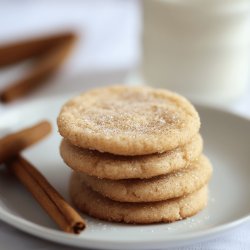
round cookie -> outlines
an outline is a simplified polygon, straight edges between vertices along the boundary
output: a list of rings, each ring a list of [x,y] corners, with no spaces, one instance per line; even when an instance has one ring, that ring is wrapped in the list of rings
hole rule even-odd
[[[198,131],[200,127],[199,115],[191,104],[185,98],[166,90],[146,87],[116,86],[99,88],[88,91],[68,101],[62,108],[57,120],[59,131],[62,136],[66,138],[73,144],[80,147],[111,153],[118,155],[142,155],[154,153],[161,153],[175,148],[188,142]]]
[[[63,139],[60,148],[61,156],[67,165],[76,171],[83,172],[89,175],[103,178],[117,180],[121,179],[142,178],[140,179],[148,178],[169,173],[187,166],[192,161],[197,160],[202,151],[203,146],[202,137],[198,134],[193,137],[191,141],[183,146],[166,152],[161,154],[155,154],[139,156],[119,156],[107,153],[101,153],[98,151],[89,150],[80,148],[71,144],[65,139]]]
[[[100,179],[81,173],[80,178],[84,184],[88,186],[93,190],[112,200],[123,202],[150,202],[161,201],[186,195],[200,189],[200,188],[208,183],[212,173],[212,168],[210,162],[205,156],[201,156],[199,160],[190,164],[188,167],[172,173],[165,175],[143,180],[134,179],[132,180],[120,180],[116,181],[104,179]]]
[[[192,194],[182,197],[159,202],[139,203],[125,203],[114,201],[104,197],[96,192],[92,190],[82,183],[77,173],[73,173],[70,184],[70,195],[75,206],[84,212],[96,218],[110,221],[141,224],[146,224],[164,222],[172,222],[192,216],[205,207],[207,203],[207,186],[204,187]]]

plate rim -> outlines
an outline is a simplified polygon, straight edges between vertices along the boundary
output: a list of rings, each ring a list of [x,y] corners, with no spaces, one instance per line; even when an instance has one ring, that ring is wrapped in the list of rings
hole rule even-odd
[[[147,238],[138,240],[134,239],[130,241],[115,238],[111,240],[109,239],[88,239],[80,237],[77,235],[68,234],[63,232],[40,225],[20,217],[9,212],[0,205],[0,220],[22,231],[42,239],[48,240],[62,244],[94,248],[98,247],[104,249],[110,248],[111,244],[114,250],[118,245],[121,250],[124,244],[126,248],[130,245],[137,249],[142,249],[147,249],[153,246],[160,247],[164,244],[168,244],[176,246],[180,246],[192,241],[200,242],[204,236],[205,239],[214,238],[218,233],[222,233],[234,228],[250,220],[250,212],[244,216],[236,220],[206,229],[200,232],[184,233],[176,235],[167,236],[161,239],[157,238]],[[10,113],[17,112],[28,105],[38,105],[50,101],[66,101],[70,95],[65,94],[63,95],[59,95],[46,97],[42,97],[22,103],[17,106],[12,106],[8,107],[8,111],[3,114],[2,118],[10,116]],[[245,120],[246,122],[250,122],[250,118],[247,117],[234,111],[229,110],[224,107],[215,107],[210,105],[194,103],[197,108],[201,108],[213,111],[221,112]],[[108,244],[108,247],[102,244]],[[145,248],[145,244],[147,244],[146,248]],[[176,244],[177,239],[178,243]]]
[[[183,233],[176,236],[172,235],[163,239],[154,239],[148,238],[141,240],[135,240],[127,241],[114,238],[113,240],[97,239],[90,239],[80,238],[78,235],[70,234],[43,226],[27,220],[10,213],[0,206],[0,219],[6,223],[20,230],[42,239],[48,240],[50,241],[68,245],[79,246],[93,248],[99,247],[100,245],[107,244],[114,246],[117,245],[122,248],[121,244],[132,245],[138,249],[142,249],[141,244],[148,244],[156,246],[160,246],[163,244],[167,244],[175,243],[178,239],[179,246],[196,239],[202,241],[202,238],[205,237],[210,239],[216,237],[216,234],[219,233],[226,232],[246,222],[250,221],[250,214],[236,220],[203,230],[201,232]],[[101,249],[108,249],[105,246]],[[81,244],[82,242],[87,244]],[[145,249],[145,246],[142,247]]]

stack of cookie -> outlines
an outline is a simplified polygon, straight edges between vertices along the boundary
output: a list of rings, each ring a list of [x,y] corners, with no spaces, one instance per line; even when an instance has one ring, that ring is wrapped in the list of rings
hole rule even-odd
[[[199,132],[200,124],[199,115],[191,104],[184,98],[166,90],[143,87],[114,86],[91,90],[80,95],[67,102],[63,107],[58,118],[59,133],[64,137],[61,144],[60,151],[62,157],[66,164],[74,170],[70,183],[70,194],[75,205],[82,211],[94,217],[111,221],[130,223],[140,223],[173,222],[193,215],[205,207],[207,202],[207,184],[213,171],[209,161],[202,153],[203,143]]]

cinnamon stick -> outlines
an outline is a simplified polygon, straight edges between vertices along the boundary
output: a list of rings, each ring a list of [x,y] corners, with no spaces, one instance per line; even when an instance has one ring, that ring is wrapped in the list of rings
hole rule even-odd
[[[67,34],[49,39],[41,40],[41,42],[37,41],[24,43],[19,46],[15,44],[14,49],[17,53],[12,56],[10,60],[17,61],[25,58],[26,55],[30,57],[35,57],[37,59],[33,65],[23,78],[9,84],[0,94],[0,100],[5,103],[13,101],[29,93],[39,87],[41,84],[46,83],[46,81],[59,67],[64,61],[70,53],[76,39],[75,35],[71,33]],[[9,63],[7,53],[13,54],[8,47],[3,49],[0,48],[0,58],[2,53],[5,59],[7,64]],[[4,60],[0,61],[0,66],[4,64]],[[22,53],[24,51],[28,54]],[[33,55],[30,53],[34,53]]]
[[[52,48],[65,41],[73,41],[76,39],[76,35],[72,32],[66,32],[58,34],[53,34],[41,37],[34,38],[27,40],[23,40],[18,42],[7,44],[0,46],[0,67],[3,67],[29,59],[29,58],[39,56],[43,54]]]
[[[6,163],[10,169],[21,182],[31,193],[34,197],[48,214],[57,224],[64,232],[79,234],[85,227],[85,223],[81,216],[65,201],[61,195],[57,192],[40,172],[30,163],[21,156],[20,155],[15,157]]]
[[[13,133],[2,138],[0,138],[0,164],[7,160],[16,155],[21,151],[37,142],[48,135],[49,134],[51,130],[51,126],[49,122],[47,121],[43,121],[31,127],[27,128],[15,133]]]

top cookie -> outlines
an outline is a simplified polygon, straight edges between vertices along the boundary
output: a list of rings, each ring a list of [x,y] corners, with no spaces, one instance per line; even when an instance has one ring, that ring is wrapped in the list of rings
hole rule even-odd
[[[163,89],[155,89],[147,87],[115,86],[98,88],[84,93],[68,101],[62,108],[57,121],[60,134],[67,139],[73,144],[77,146],[120,155],[142,155],[154,153],[161,153],[175,148],[188,142],[198,131],[200,126],[200,122],[198,114],[192,105],[183,97]]]

